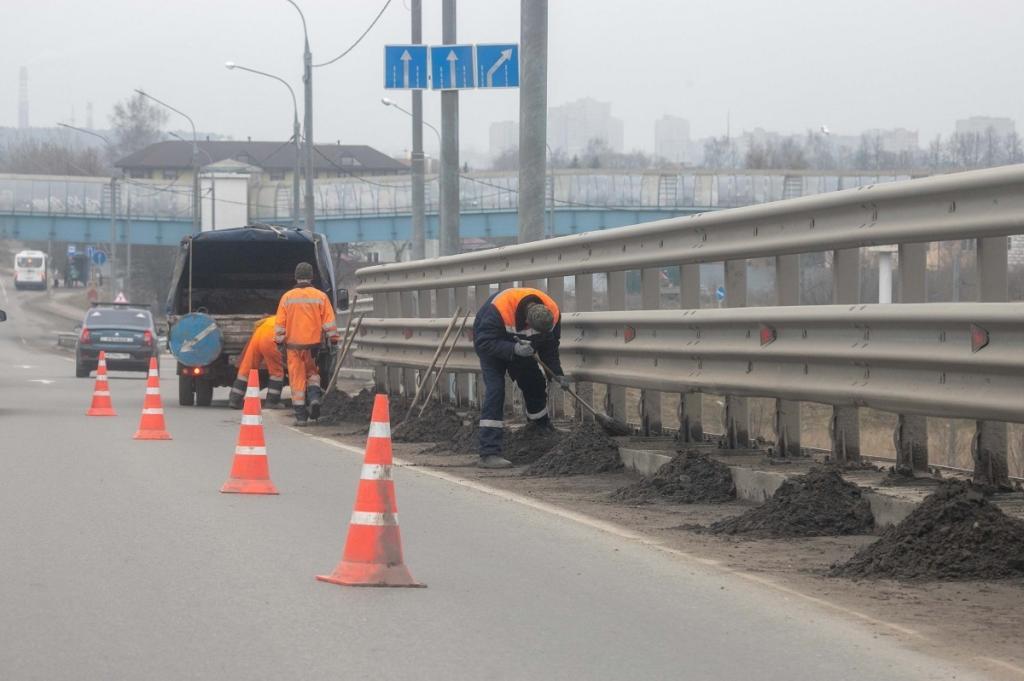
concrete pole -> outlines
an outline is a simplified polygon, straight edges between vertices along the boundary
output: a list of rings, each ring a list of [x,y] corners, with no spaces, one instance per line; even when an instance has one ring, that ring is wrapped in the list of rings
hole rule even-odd
[[[440,238],[440,255],[449,255],[458,253],[461,245],[459,230],[460,205],[459,188],[459,94],[457,89],[441,92],[442,139],[440,185],[440,209],[441,213]],[[443,0],[442,13],[442,44],[456,44],[456,0]]]
[[[295,156],[293,174],[292,199],[291,216],[292,214],[292,227],[298,229],[300,224],[299,220],[299,216],[301,197],[300,187],[301,165],[301,153],[302,149],[301,136],[301,129],[296,110],[293,117],[293,138]]]
[[[307,37],[305,41],[304,54],[304,89],[305,161],[306,170],[305,177],[305,226],[308,231],[315,232],[314,196],[313,183],[314,172],[313,167],[314,140],[313,133],[313,94],[312,71],[312,57]]]
[[[545,151],[546,144],[547,44],[548,0],[521,0],[521,72],[520,103],[518,225],[518,241],[522,243],[542,239],[544,235],[544,214],[546,167]]]
[[[422,91],[415,89],[412,93],[412,211],[411,259],[418,260],[425,258],[425,177],[423,142],[423,118]],[[411,0],[411,43],[422,44],[422,0]]]

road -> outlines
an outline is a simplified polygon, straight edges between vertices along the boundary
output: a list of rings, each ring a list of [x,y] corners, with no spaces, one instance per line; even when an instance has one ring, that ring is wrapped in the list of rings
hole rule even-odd
[[[279,412],[266,418],[271,474],[281,493],[277,498],[222,495],[217,491],[227,476],[237,431],[238,411],[177,407],[170,363],[165,363],[163,393],[171,442],[133,442],[145,385],[142,375],[114,373],[110,384],[117,418],[86,418],[93,381],[74,378],[70,360],[34,346],[46,327],[26,318],[21,302],[29,293],[14,294],[8,285],[3,306],[12,318],[0,327],[0,678],[7,680],[347,679],[750,679],[794,681],[975,678],[910,650],[857,622],[695,562],[536,508],[410,469],[395,471],[406,557],[414,576],[430,585],[426,590],[353,589],[316,582],[313,575],[329,572],[339,560],[361,464],[359,456],[290,429]]]

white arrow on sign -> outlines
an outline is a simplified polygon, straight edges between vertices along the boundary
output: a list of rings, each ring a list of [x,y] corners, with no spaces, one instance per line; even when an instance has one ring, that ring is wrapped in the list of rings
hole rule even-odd
[[[211,323],[211,324],[198,333],[194,338],[183,341],[180,352],[187,352],[192,350],[198,343],[217,329],[216,323]]]
[[[402,87],[407,88],[409,87],[409,81],[410,61],[413,59],[408,50],[404,50],[400,58],[403,63],[403,80]]]
[[[494,76],[501,66],[507,63],[511,59],[512,53],[512,49],[501,50],[499,59],[491,66],[486,75],[486,83],[488,87],[493,87],[493,80]]]
[[[456,65],[458,58],[453,50],[451,50],[446,58],[449,64],[450,73],[449,80],[449,87],[456,87],[457,78]]]

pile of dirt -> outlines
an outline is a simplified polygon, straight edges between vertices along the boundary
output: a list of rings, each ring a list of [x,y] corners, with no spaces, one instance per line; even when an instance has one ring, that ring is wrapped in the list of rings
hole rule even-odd
[[[479,450],[479,435],[478,416],[467,418],[468,423],[460,425],[458,429],[445,441],[440,442],[435,446],[422,450],[421,454],[453,454],[458,455],[477,454]]]
[[[836,469],[829,467],[815,467],[807,474],[787,479],[767,502],[740,515],[714,523],[706,530],[713,534],[746,535],[765,537],[790,537],[833,536],[870,533],[874,526],[874,519],[869,505],[858,486],[844,480]]]
[[[966,482],[949,481],[929,496],[902,522],[886,530],[876,542],[861,549],[847,563],[834,565],[829,573],[834,577],[957,580],[982,580],[1024,577],[1024,521],[1009,517]]]
[[[354,397],[340,390],[335,390],[324,398],[318,423],[322,425],[332,425],[343,422],[356,424],[364,426],[368,429],[376,393],[364,388]],[[400,423],[407,410],[404,404],[392,398],[389,402],[390,419],[392,424]]]
[[[436,402],[430,402],[421,414],[401,423],[392,430],[393,441],[404,442],[446,442],[456,434],[463,426],[463,419],[454,409]],[[420,411],[417,406],[416,412]]]
[[[553,448],[560,444],[568,434],[564,431],[553,428],[538,428],[528,424],[520,428],[510,431],[506,430],[503,442],[503,456],[515,465],[522,465],[531,464],[538,460]]]
[[[523,474],[527,476],[553,477],[592,474],[621,470],[623,467],[616,442],[606,435],[599,425],[593,422],[582,422],[558,443],[530,465]]]
[[[621,488],[612,493],[612,499],[632,504],[642,504],[662,500],[674,503],[721,503],[736,499],[735,485],[728,466],[705,453],[694,450],[684,450],[678,452],[673,459],[658,469],[654,476],[646,477],[639,481]]]

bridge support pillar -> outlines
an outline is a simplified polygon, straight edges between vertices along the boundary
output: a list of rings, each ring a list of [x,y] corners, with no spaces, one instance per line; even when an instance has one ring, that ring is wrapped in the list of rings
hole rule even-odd
[[[575,292],[575,312],[592,312],[594,307],[593,286],[593,274],[578,274],[574,276]],[[575,386],[578,395],[589,404],[593,404],[594,392],[592,383],[582,381]],[[593,416],[576,403],[574,407],[576,420],[593,420]]]
[[[704,442],[703,423],[703,395],[699,393],[684,393],[679,396],[680,401],[679,412],[679,437],[682,442],[699,443]],[[685,309],[700,309],[700,264],[685,264],[680,266],[680,308]]]
[[[978,421],[972,445],[972,454],[974,461],[974,481],[979,484],[1001,488],[1010,488],[1008,473],[1008,428],[1006,422]],[[1006,236],[977,239],[977,262],[979,298],[981,302],[1006,302],[1008,298],[1008,244]]]
[[[731,395],[725,395],[725,416],[726,446],[731,449],[747,449],[750,444],[749,419],[749,403],[748,398]],[[726,307],[745,307],[747,303],[747,260],[738,260],[736,261],[726,261],[724,265],[726,294],[725,303]]]
[[[776,447],[778,455],[785,458],[797,457],[801,456],[801,426],[800,401],[776,399],[775,404],[775,414],[774,423]],[[777,256],[775,260],[776,294],[776,304],[780,306],[794,306],[800,304],[800,288],[799,255]]]
[[[855,407],[834,405],[831,422],[832,450],[832,459],[840,464],[857,462],[861,460],[859,429],[859,409]],[[860,248],[853,248],[833,251],[832,281],[833,285],[833,303],[838,304],[858,304],[860,299]]]
[[[927,474],[929,456],[927,418],[922,416],[899,414],[894,440],[896,448],[896,470],[904,475]],[[927,244],[900,244],[898,258],[900,303],[920,303],[927,302],[926,276]]]

